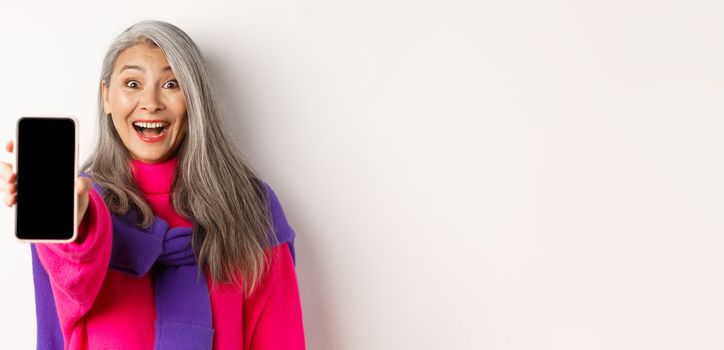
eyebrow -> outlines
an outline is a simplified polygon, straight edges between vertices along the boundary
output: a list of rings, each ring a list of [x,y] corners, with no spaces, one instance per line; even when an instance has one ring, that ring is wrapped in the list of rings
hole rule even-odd
[[[134,69],[139,70],[143,72],[145,72],[145,69],[142,67],[138,65],[124,65],[119,72],[120,73],[127,69]],[[164,72],[167,71],[171,71],[171,67],[170,66],[166,66],[160,71]]]

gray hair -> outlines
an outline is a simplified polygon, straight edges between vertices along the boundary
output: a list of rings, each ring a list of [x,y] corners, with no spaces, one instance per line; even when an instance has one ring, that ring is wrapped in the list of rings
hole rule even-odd
[[[124,30],[111,44],[102,63],[101,78],[108,87],[118,54],[132,46],[143,43],[161,48],[184,93],[187,110],[187,132],[178,149],[178,164],[171,190],[172,206],[180,216],[195,219],[192,237],[192,246],[198,262],[200,276],[203,269],[207,269],[214,282],[233,283],[249,295],[255,288],[270,264],[265,249],[276,244],[275,235],[270,234],[271,221],[266,190],[251,167],[247,165],[242,154],[226,133],[222,116],[225,112],[201,52],[189,36],[176,26],[162,21],[146,20],[137,23]],[[103,114],[103,91],[99,89],[97,146],[80,169],[92,176],[92,180],[104,188],[104,200],[110,211],[122,215],[132,208],[138,209],[140,216],[138,226],[147,227],[153,222],[153,210],[138,188],[131,172],[130,155],[115,128],[110,115]]]

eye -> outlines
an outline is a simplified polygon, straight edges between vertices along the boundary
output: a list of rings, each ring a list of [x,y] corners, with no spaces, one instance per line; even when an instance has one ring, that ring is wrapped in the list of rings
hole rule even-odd
[[[164,85],[164,87],[170,88],[174,88],[178,87],[178,82],[175,80],[169,80],[171,81],[167,81]]]
[[[128,80],[125,82],[125,86],[129,87],[134,88],[138,87],[138,82],[134,80]]]

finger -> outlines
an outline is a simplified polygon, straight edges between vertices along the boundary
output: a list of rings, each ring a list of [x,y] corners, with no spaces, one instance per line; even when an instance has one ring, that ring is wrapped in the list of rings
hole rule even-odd
[[[4,199],[4,203],[9,207],[10,207],[16,203],[16,195],[14,194],[7,194]]]
[[[17,188],[15,183],[4,182],[0,182],[0,191],[3,191],[8,193],[9,194],[13,194],[16,192]]]
[[[12,166],[9,164],[4,162],[0,162],[0,177],[3,181],[8,182],[14,181],[14,174],[12,170]]]
[[[78,177],[76,185],[78,194],[83,194],[89,190],[92,185],[92,183],[90,179],[83,177]]]
[[[80,195],[81,194],[85,191],[85,184],[81,177],[80,178],[76,179],[75,187],[76,185],[76,193]]]
[[[13,140],[9,140],[6,144],[5,147],[8,152],[12,153],[14,147]]]

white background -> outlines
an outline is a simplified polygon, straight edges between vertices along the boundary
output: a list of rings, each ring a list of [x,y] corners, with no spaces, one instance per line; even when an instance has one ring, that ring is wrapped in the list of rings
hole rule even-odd
[[[277,193],[297,234],[298,271],[308,349],[724,349],[723,229],[724,189],[722,96],[724,79],[724,5],[718,1],[623,0],[619,1],[414,1],[410,0],[324,1],[208,1],[40,2],[0,2],[0,140],[12,139],[17,117],[35,114],[74,114],[80,121],[82,160],[92,147],[101,59],[110,41],[126,27],[141,19],[161,19],[180,26],[198,43],[225,85],[224,91],[243,112],[231,121],[236,142]],[[0,209],[0,335],[5,349],[30,349],[35,347],[35,316],[29,246],[13,239],[11,208]]]

